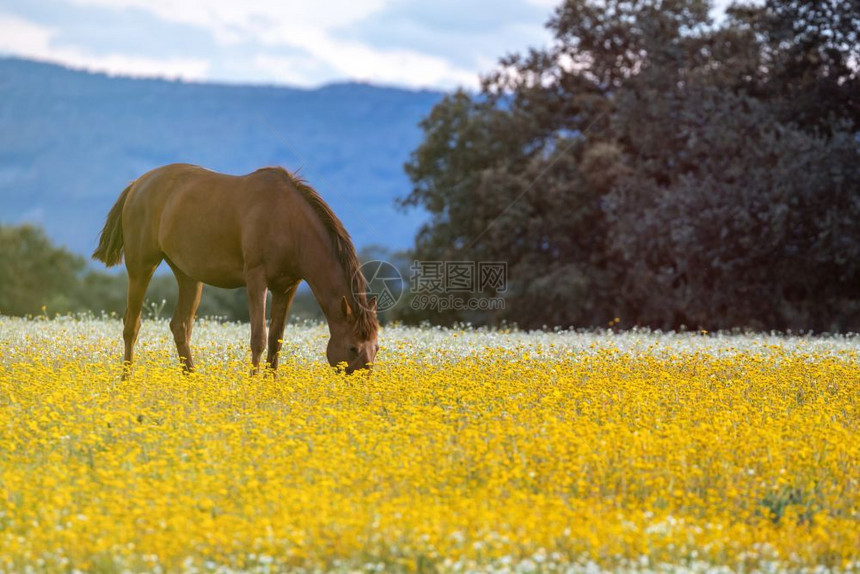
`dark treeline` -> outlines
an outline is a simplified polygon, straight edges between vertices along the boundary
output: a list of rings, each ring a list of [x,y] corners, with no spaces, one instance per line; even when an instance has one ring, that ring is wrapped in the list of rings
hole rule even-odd
[[[710,2],[699,0],[570,0],[557,9],[548,25],[555,39],[551,48],[505,57],[478,94],[454,93],[437,105],[423,123],[425,139],[406,166],[414,187],[401,205],[424,207],[433,217],[416,238],[415,258],[429,260],[508,261],[509,273],[504,310],[486,314],[415,312],[402,305],[404,319],[442,321],[515,322],[522,326],[560,325],[569,326],[644,325],[659,328],[736,328],[830,331],[860,330],[860,38],[860,3],[856,0],[770,0],[764,6],[735,4],[718,24],[709,18]]]

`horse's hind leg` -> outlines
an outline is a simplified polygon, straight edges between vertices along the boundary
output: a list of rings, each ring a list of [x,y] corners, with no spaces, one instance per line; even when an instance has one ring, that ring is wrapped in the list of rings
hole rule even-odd
[[[271,319],[268,336],[268,343],[267,364],[273,371],[277,369],[279,354],[283,340],[283,336],[286,320],[290,305],[298,287],[299,283],[296,283],[284,291],[273,291],[273,295],[271,309]]]
[[[140,269],[133,267],[127,267],[128,277],[127,305],[124,317],[124,323],[123,336],[125,348],[124,357],[125,375],[128,375],[133,359],[133,350],[138,334],[141,322],[141,312],[146,290],[157,265]]]
[[[185,372],[191,372],[194,368],[191,353],[190,342],[195,314],[200,302],[202,290],[202,283],[191,278],[175,267],[171,266],[178,284],[178,301],[172,318],[170,322],[170,327],[174,337],[179,357]]]

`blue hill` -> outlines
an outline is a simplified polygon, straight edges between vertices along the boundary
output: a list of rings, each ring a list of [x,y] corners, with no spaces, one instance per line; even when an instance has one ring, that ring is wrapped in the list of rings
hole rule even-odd
[[[269,164],[300,171],[338,213],[359,247],[374,244],[396,249],[408,247],[424,215],[396,211],[392,200],[409,192],[409,183],[401,167],[422,137],[418,123],[442,97],[442,93],[377,87],[363,84],[337,84],[311,90],[269,86],[223,85],[112,77],[14,58],[1,58],[0,63],[0,223],[41,223],[52,239],[83,255],[91,252],[107,211],[128,182],[150,169],[171,162],[189,162],[227,173],[241,174]]]

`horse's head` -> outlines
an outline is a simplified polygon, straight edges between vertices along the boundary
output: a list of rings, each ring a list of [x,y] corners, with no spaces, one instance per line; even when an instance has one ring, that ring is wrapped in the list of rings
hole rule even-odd
[[[360,317],[353,310],[344,296],[341,303],[341,312],[343,320],[334,325],[330,323],[331,336],[327,348],[327,359],[332,366],[336,366],[342,363],[346,363],[345,373],[350,374],[357,369],[370,369],[375,359],[376,354],[379,348],[377,337],[376,308],[376,298],[371,298],[368,302],[368,307],[362,313],[369,313],[370,317]]]

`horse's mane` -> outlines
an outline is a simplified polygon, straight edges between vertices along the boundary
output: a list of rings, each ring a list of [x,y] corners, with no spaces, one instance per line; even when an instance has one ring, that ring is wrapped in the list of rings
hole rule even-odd
[[[285,175],[291,185],[299,191],[317,215],[330,235],[335,254],[351,287],[351,305],[356,321],[357,334],[363,338],[369,338],[376,334],[378,327],[378,322],[375,314],[370,311],[367,299],[367,285],[366,280],[360,270],[360,264],[349,234],[339,219],[318,193],[300,175],[291,173],[283,168],[264,168],[278,171]]]

